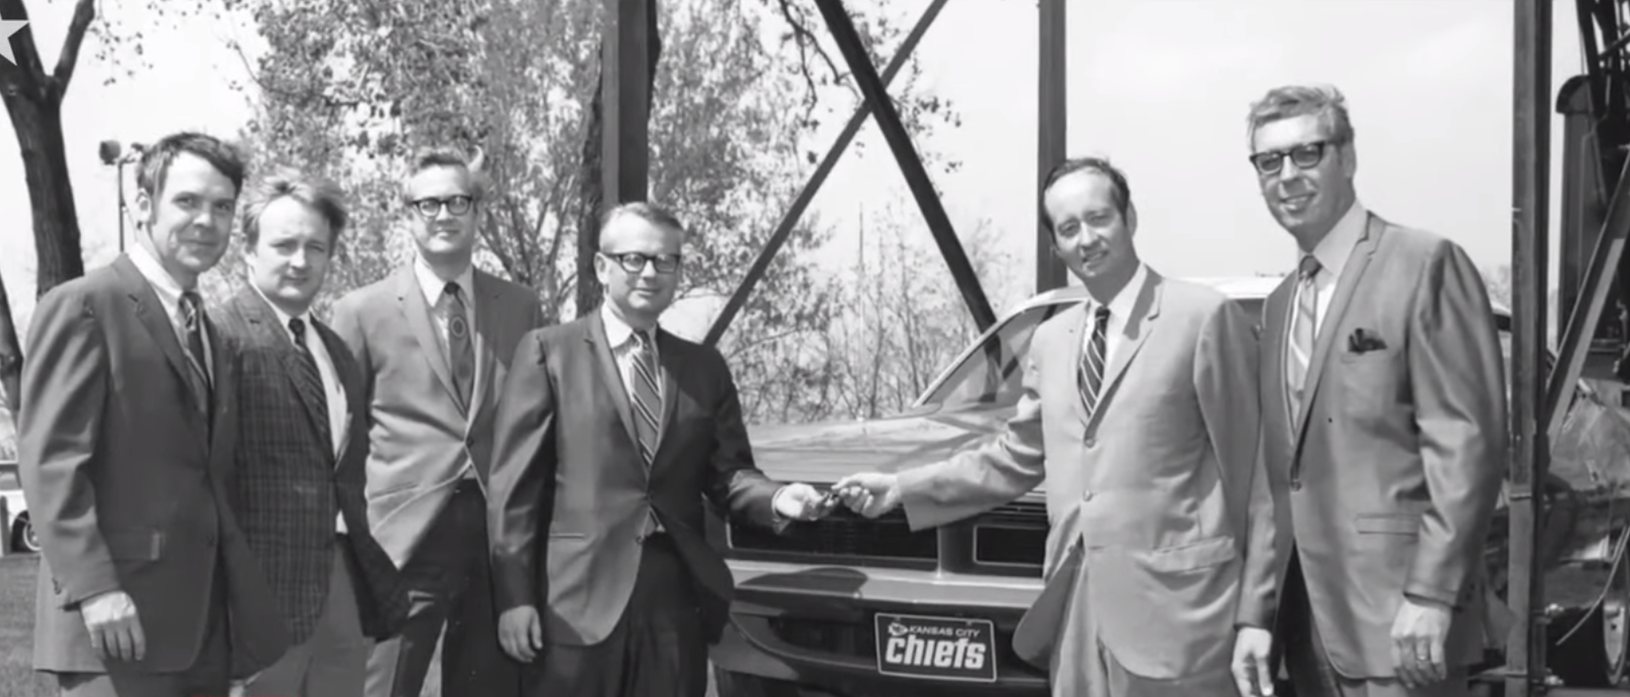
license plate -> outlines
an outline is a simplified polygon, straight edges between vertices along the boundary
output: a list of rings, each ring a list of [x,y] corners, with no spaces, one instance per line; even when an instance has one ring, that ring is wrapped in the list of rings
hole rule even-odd
[[[996,680],[996,651],[994,625],[989,620],[878,613],[875,617],[877,665],[879,673],[897,676],[946,680],[992,682]]]

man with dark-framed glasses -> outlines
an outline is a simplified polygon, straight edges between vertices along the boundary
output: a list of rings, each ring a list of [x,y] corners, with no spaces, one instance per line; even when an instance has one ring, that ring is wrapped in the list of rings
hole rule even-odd
[[[1433,233],[1401,227],[1366,210],[1355,195],[1356,151],[1344,96],[1334,87],[1289,86],[1272,90],[1252,107],[1249,119],[1250,160],[1270,214],[1297,241],[1299,266],[1268,298],[1261,331],[1260,392],[1266,466],[1276,503],[1279,610],[1273,642],[1280,646],[1298,696],[1411,696],[1467,694],[1466,666],[1482,658],[1484,589],[1481,554],[1504,470],[1506,424],[1501,350],[1484,284],[1462,247]],[[1239,644],[1234,668],[1243,681],[1263,681],[1270,648],[1263,644]]]
[[[529,672],[525,694],[540,697],[702,697],[707,687],[707,645],[720,639],[734,590],[730,571],[704,535],[704,498],[728,515],[780,531],[792,521],[823,517],[832,506],[809,484],[773,482],[755,467],[734,381],[722,355],[714,348],[687,341],[660,329],[657,321],[673,302],[679,282],[685,228],[660,206],[641,202],[619,205],[604,217],[595,268],[606,295],[601,307],[570,323],[531,332],[517,348],[495,426],[490,511],[490,528],[502,647],[515,659],[537,666]]]
[[[442,694],[514,696],[519,688],[519,665],[504,657],[497,642],[485,519],[493,418],[511,356],[522,334],[543,324],[542,310],[532,290],[481,272],[472,265],[486,187],[479,160],[451,149],[422,150],[413,160],[402,187],[406,221],[415,243],[415,258],[390,277],[347,295],[334,308],[333,328],[343,338],[365,374],[370,446],[366,467],[369,522],[374,536],[401,572],[412,607],[398,638],[378,643],[369,661],[367,694],[371,697],[417,697],[442,630]]]

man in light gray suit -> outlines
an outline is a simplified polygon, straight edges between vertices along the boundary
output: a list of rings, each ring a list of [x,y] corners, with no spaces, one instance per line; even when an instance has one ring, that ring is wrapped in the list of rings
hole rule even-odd
[[[1263,642],[1272,615],[1273,525],[1271,502],[1257,455],[1256,351],[1251,321],[1241,308],[1211,287],[1161,277],[1139,261],[1133,242],[1137,218],[1124,175],[1102,159],[1067,160],[1048,177],[1042,203],[1052,227],[1055,250],[1088,289],[1090,301],[1060,313],[1035,330],[1016,414],[998,440],[942,463],[888,474],[851,475],[833,486],[852,510],[874,517],[902,504],[913,530],[950,523],[999,506],[1034,488],[1046,476],[1050,527],[1044,568],[1047,586],[1015,632],[1014,648],[1024,659],[1050,667],[1053,694],[1062,697],[1229,695],[1238,688],[1230,667],[1237,626],[1241,643]]]
[[[472,264],[485,185],[478,163],[450,150],[427,150],[415,156],[403,188],[417,251],[414,260],[386,279],[348,294],[334,308],[333,329],[344,339],[364,373],[368,407],[370,450],[366,468],[369,520],[375,537],[401,571],[412,606],[399,638],[378,643],[369,662],[369,697],[417,697],[443,625],[442,694],[505,697],[519,692],[519,665],[502,654],[497,638],[486,532],[486,480],[490,465],[493,419],[514,349],[522,336],[545,321],[533,291],[475,269]]]
[[[1264,453],[1279,515],[1284,600],[1276,632],[1298,697],[1410,697],[1466,695],[1467,664],[1481,659],[1484,601],[1482,551],[1503,476],[1507,437],[1501,350],[1484,284],[1461,247],[1435,234],[1398,226],[1366,210],[1355,194],[1356,150],[1343,95],[1332,87],[1289,86],[1272,90],[1250,112],[1251,159],[1267,209],[1294,238],[1301,255],[1298,273],[1288,277],[1268,299],[1263,319],[1260,395],[1264,419]]]

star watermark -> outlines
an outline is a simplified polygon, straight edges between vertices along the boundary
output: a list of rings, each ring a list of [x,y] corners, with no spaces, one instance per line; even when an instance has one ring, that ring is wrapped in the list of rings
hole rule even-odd
[[[28,24],[28,20],[9,20],[0,18],[0,57],[16,65],[16,60],[11,45],[11,37],[16,33],[21,30]]]

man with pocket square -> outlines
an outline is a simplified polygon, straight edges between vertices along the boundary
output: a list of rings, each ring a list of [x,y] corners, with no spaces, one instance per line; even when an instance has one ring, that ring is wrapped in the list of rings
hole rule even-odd
[[[833,485],[844,503],[869,518],[901,505],[913,530],[947,524],[1010,502],[1045,480],[1049,521],[1043,591],[1014,632],[1013,648],[1021,658],[1049,669],[1052,694],[1061,697],[1152,697],[1233,694],[1232,647],[1236,641],[1264,643],[1268,632],[1274,540],[1272,503],[1258,456],[1257,355],[1252,324],[1242,308],[1212,287],[1163,277],[1140,262],[1133,241],[1138,216],[1124,174],[1101,158],[1080,158],[1063,162],[1043,183],[1042,205],[1053,232],[1054,251],[1084,284],[1090,300],[1060,313],[1037,328],[1026,360],[1023,394],[999,439],[940,463],[889,473],[854,474]]]
[[[1481,556],[1504,470],[1507,435],[1501,350],[1483,280],[1462,248],[1438,235],[1397,225],[1367,211],[1355,196],[1355,142],[1343,95],[1333,87],[1290,86],[1274,89],[1252,107],[1249,122],[1250,156],[1269,213],[1295,238],[1300,254],[1298,269],[1271,294],[1264,310],[1260,382],[1265,457],[1279,515],[1280,603],[1275,635],[1298,697],[1465,695],[1467,665],[1482,658],[1484,592]],[[1268,646],[1240,644],[1235,671],[1254,673],[1268,663]]]

